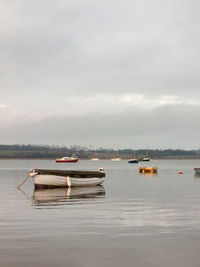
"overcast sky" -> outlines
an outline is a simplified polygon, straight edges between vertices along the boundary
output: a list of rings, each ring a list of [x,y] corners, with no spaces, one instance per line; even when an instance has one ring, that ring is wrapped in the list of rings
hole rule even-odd
[[[200,20],[199,12],[200,8],[200,1],[194,0],[99,0],[0,0],[0,144],[58,144],[71,145],[75,144],[89,146],[144,148],[173,148],[196,149],[200,147],[199,137],[200,133]]]

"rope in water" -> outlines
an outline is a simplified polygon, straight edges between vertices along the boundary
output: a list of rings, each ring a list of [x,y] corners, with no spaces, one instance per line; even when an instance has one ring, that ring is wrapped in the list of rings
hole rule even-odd
[[[15,188],[20,189],[21,186],[27,181],[30,176],[29,173],[28,175],[24,181],[19,185]]]

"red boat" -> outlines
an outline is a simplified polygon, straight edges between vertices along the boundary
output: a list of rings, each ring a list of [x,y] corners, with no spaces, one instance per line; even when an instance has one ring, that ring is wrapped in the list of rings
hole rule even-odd
[[[59,163],[67,163],[74,162],[78,162],[78,158],[73,156],[72,154],[72,157],[65,157],[56,159],[56,162]]]

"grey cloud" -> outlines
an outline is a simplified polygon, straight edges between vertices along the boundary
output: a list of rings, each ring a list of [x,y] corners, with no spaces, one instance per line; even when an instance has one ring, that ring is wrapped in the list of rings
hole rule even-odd
[[[148,94],[159,92],[171,94],[175,93],[188,95],[188,90],[192,89],[195,95],[199,96],[198,87],[200,82],[198,73],[199,65],[199,40],[198,36],[199,30],[196,25],[199,21],[196,10],[199,5],[196,1],[158,1],[153,4],[148,1],[102,1],[96,4],[92,1],[63,1],[17,1],[14,9],[10,4],[9,9],[8,19],[4,19],[2,31],[10,33],[2,35],[3,59],[1,65],[1,70],[4,74],[1,80],[2,90],[9,91],[15,94],[22,92],[26,95],[31,95],[33,90],[54,93],[59,90],[63,95],[69,94],[80,95],[93,94],[100,91],[118,94],[122,91]]]
[[[59,143],[71,142],[96,143],[109,145],[122,144],[126,146],[132,142],[132,132],[139,133],[134,137],[139,146],[148,143],[155,147],[176,146],[189,147],[192,139],[193,145],[197,144],[198,121],[192,122],[192,117],[197,118],[198,107],[190,105],[185,107],[181,106],[167,106],[151,111],[146,111],[145,105],[151,104],[151,100],[163,96],[174,96],[198,100],[200,96],[200,78],[199,74],[200,64],[199,49],[200,45],[199,24],[199,1],[193,0],[150,1],[146,0],[124,1],[104,0],[96,2],[89,0],[66,1],[62,0],[34,0],[2,0],[0,4],[0,74],[0,89],[1,103],[13,108],[7,119],[14,123],[10,128],[2,127],[2,142]],[[73,109],[59,109],[62,104],[65,108],[65,101],[68,97],[95,96],[100,94],[120,96],[127,94],[139,94],[144,97],[145,103],[140,112],[134,108],[128,112],[120,110],[120,105],[117,113],[113,115],[104,115],[110,112],[102,107],[103,114],[95,114],[95,102],[93,113],[88,107],[88,114],[81,117],[72,117]],[[4,115],[5,111],[0,110],[0,125],[7,125]],[[84,106],[84,114],[87,114],[87,106]],[[192,137],[189,141],[186,137],[187,134]],[[15,132],[15,136],[11,136],[10,132]],[[25,126],[24,121],[31,121]],[[79,101],[74,109],[78,109]]]
[[[89,145],[93,144],[106,147],[116,147],[117,144],[120,148],[137,146],[137,148],[146,147],[147,143],[150,148],[186,148],[184,149],[198,148],[199,133],[200,125],[200,108],[196,107],[183,105],[175,106],[171,105],[156,109],[151,112],[145,113],[146,112],[131,109],[127,112],[111,115],[92,114],[78,117],[53,117],[45,120],[13,126],[1,128],[1,141],[5,143],[10,143],[63,144],[67,145],[74,144]]]

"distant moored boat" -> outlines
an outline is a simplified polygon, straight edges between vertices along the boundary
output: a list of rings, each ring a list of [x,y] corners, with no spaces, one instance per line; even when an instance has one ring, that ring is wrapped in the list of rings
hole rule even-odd
[[[151,160],[151,158],[147,157],[145,157],[138,160],[141,161],[146,162]]]
[[[129,159],[128,162],[129,163],[138,163],[138,160],[134,158],[133,159]]]
[[[138,161],[140,160],[136,159],[136,154],[134,149],[134,154],[133,158],[128,160],[128,163],[138,163]]]
[[[121,161],[121,158],[117,157],[116,158],[112,158],[111,161]]]
[[[100,160],[97,155],[97,150],[93,158],[91,158],[91,161],[100,161]]]
[[[115,158],[112,158],[111,161],[115,161],[116,162],[121,161],[121,157],[120,159],[119,155],[117,150]]]
[[[100,159],[98,158],[93,157],[95,158],[91,158],[91,161],[100,161]]]
[[[140,166],[139,168],[139,172],[142,173],[157,173],[158,168],[155,166]]]
[[[151,159],[148,155],[149,153],[147,148],[145,157],[139,159],[139,161],[147,162],[152,160]]]
[[[65,157],[56,159],[56,162],[59,163],[67,163],[74,162],[78,162],[78,158],[73,155],[71,156],[73,157]]]

